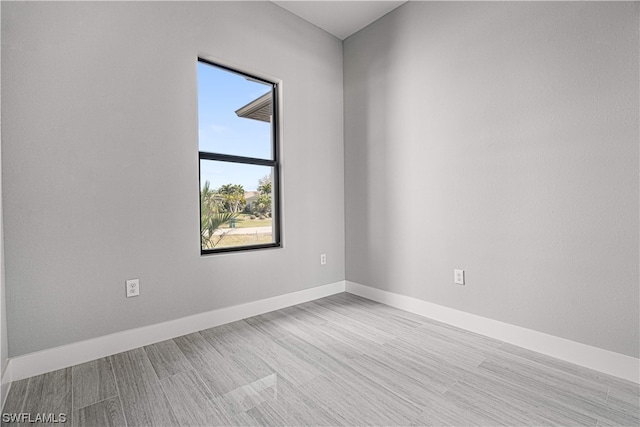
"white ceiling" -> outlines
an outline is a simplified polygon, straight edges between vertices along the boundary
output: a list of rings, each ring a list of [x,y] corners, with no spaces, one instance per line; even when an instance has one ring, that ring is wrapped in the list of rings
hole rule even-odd
[[[276,4],[307,21],[343,40],[401,5],[407,1],[369,1],[365,0],[355,1],[279,1],[271,0]]]

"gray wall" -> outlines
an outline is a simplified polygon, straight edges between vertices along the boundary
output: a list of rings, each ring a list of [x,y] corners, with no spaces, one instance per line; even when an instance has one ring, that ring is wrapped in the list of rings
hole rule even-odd
[[[6,305],[5,280],[4,251],[4,231],[3,220],[2,197],[2,167],[1,154],[2,150],[1,143],[2,138],[0,134],[0,376],[3,375],[8,364],[8,343]],[[2,128],[1,111],[1,104],[0,107],[0,129]],[[0,20],[2,16],[2,11],[0,6]],[[0,71],[2,62],[0,57]],[[0,405],[5,402],[0,401]]]
[[[4,232],[2,208],[2,195],[1,152],[2,150],[0,146],[0,379],[1,379],[8,364],[8,345],[7,322],[6,304],[5,279],[4,243]],[[0,398],[0,405],[4,403]]]
[[[6,271],[10,357],[172,319],[344,280],[344,188],[342,82],[342,47],[340,41],[269,2],[83,3],[2,3],[2,145]],[[196,60],[198,53],[214,56],[245,69],[282,79],[283,100],[282,154],[284,249],[201,257],[199,252],[198,167]],[[139,277],[142,296],[130,299],[124,298],[124,280]],[[328,265],[319,266],[319,253],[328,253]]]
[[[639,3],[450,3],[410,2],[344,41],[346,250],[347,280],[409,296],[636,357],[639,357],[639,68]],[[466,269],[467,286],[453,286],[453,268]]]

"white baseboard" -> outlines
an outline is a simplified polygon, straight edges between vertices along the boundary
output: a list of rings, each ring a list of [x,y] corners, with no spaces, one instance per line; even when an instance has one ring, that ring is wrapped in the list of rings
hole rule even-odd
[[[502,322],[450,308],[418,299],[351,282],[346,280],[346,291],[353,294],[464,329],[550,356],[636,383],[640,383],[640,360],[632,357],[558,337]]]
[[[219,309],[157,324],[120,332],[100,337],[27,354],[11,358],[11,380],[15,381],[75,365],[191,333],[265,313],[345,291],[345,281],[339,281],[334,283],[303,290],[262,300]]]
[[[8,360],[4,370],[0,376],[0,410],[3,408],[12,382],[10,360]]]
[[[1,378],[0,403],[4,404],[11,382],[85,362],[239,320],[345,291],[404,310],[563,360],[640,384],[640,360],[632,357],[498,321],[431,303],[414,298],[347,281],[340,281],[334,283],[235,306],[219,309],[149,326],[138,328],[11,358]]]

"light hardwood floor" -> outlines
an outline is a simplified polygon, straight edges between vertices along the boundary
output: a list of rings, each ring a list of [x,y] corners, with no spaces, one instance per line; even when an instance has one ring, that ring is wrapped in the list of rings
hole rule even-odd
[[[639,426],[639,387],[638,385],[348,294],[343,293],[93,361],[13,383],[4,408],[4,413],[65,413],[73,426],[125,425],[130,426],[301,425],[532,425]]]

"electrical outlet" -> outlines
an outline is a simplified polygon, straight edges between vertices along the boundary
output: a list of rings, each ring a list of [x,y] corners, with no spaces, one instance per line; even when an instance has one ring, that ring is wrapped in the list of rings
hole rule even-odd
[[[321,254],[320,257],[320,264],[322,265],[326,265],[327,261],[326,256],[326,254]]]
[[[461,285],[465,285],[464,276],[464,270],[454,269],[454,283],[457,284]]]
[[[131,280],[126,280],[126,298],[138,296],[140,292],[139,285],[139,279],[129,279]]]

